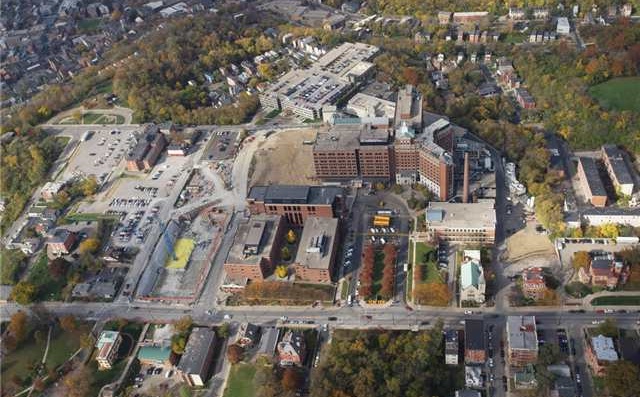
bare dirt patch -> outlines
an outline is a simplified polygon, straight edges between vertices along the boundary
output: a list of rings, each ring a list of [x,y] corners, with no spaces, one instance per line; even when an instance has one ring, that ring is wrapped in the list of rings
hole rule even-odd
[[[314,129],[302,129],[278,132],[272,135],[264,142],[254,154],[253,165],[253,171],[250,182],[250,186],[265,184],[317,184],[314,175],[312,151],[313,145],[305,145],[302,141],[310,141],[315,139],[316,133]]]
[[[507,240],[507,249],[504,256],[505,261],[514,262],[527,258],[538,256],[553,256],[555,253],[554,246],[547,236],[543,234],[538,234],[535,230],[534,226],[530,223],[523,229],[510,236]]]

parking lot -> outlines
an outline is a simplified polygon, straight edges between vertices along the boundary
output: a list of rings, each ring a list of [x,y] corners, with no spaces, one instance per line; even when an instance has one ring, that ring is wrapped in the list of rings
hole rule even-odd
[[[236,152],[237,148],[236,144],[239,133],[236,131],[213,131],[210,137],[203,155],[202,161],[208,161],[215,162],[228,159],[233,158]]]
[[[129,150],[134,147],[137,141],[132,131],[127,132],[116,129],[108,129],[106,130],[89,130],[84,134],[75,151],[74,155],[70,160],[62,177],[63,181],[77,174],[88,175],[95,175],[98,179],[99,183],[105,182],[108,176],[115,168],[119,166]]]
[[[163,395],[177,384],[181,383],[181,379],[174,369],[160,366],[142,365],[140,371],[134,379],[133,387],[134,389],[134,396],[136,395],[140,397],[149,396]]]

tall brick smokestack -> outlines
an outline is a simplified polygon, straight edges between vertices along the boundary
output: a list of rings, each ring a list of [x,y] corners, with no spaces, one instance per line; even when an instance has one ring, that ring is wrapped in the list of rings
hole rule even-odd
[[[464,159],[464,165],[463,186],[463,195],[462,200],[463,204],[468,202],[469,192],[469,156],[468,152],[465,152]]]

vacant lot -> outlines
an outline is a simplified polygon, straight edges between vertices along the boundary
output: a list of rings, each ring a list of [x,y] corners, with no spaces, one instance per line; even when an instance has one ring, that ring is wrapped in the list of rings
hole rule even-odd
[[[314,174],[312,152],[312,145],[304,145],[302,141],[315,139],[315,131],[309,129],[284,131],[271,135],[254,154],[250,185],[269,184],[314,184],[313,176]]]
[[[507,244],[506,261],[513,262],[530,257],[536,256],[551,255],[555,253],[553,244],[545,234],[537,234],[532,224],[528,224],[526,228],[515,233],[507,239]]]
[[[106,125],[108,124],[112,125],[117,124],[124,124],[125,120],[124,117],[118,114],[105,114],[88,112],[81,115],[79,120],[74,116],[69,116],[64,118],[60,120],[59,124],[102,124]]]
[[[224,397],[252,397],[255,395],[255,391],[253,381],[256,371],[256,366],[243,363],[232,366],[228,379],[227,386],[224,393]]]
[[[640,77],[628,77],[626,78],[616,78],[589,88],[589,93],[599,102],[601,106],[607,109],[618,110],[626,110],[636,112],[640,112],[640,86]]]

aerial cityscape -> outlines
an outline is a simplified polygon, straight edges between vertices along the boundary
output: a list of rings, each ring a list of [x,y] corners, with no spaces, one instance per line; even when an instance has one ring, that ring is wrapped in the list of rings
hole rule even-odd
[[[7,0],[0,2],[0,396],[6,397],[640,397],[640,0]]]

